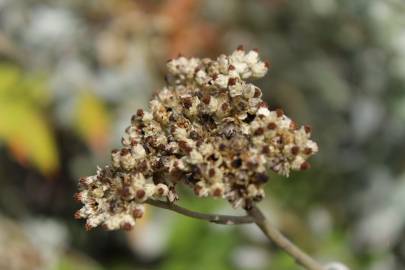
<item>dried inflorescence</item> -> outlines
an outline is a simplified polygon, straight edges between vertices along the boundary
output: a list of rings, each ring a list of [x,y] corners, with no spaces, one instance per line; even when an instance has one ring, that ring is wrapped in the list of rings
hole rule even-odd
[[[221,55],[216,60],[179,57],[168,62],[167,66],[171,77],[167,79],[168,83],[153,99],[150,104],[150,112],[140,110],[132,117],[131,124],[126,130],[122,139],[123,149],[112,151],[112,165],[98,170],[97,175],[84,178],[80,181],[81,192],[76,196],[85,206],[76,213],[77,218],[87,218],[87,227],[91,228],[102,224],[108,229],[131,228],[144,211],[142,204],[146,199],[160,199],[172,202],[178,198],[174,187],[180,182],[192,187],[196,195],[200,197],[210,196],[227,199],[234,207],[248,207],[251,202],[260,200],[265,196],[263,186],[268,180],[267,173],[270,169],[282,175],[288,176],[291,170],[304,170],[309,168],[308,158],[318,151],[317,144],[310,140],[311,129],[307,126],[299,127],[280,110],[271,111],[263,101],[261,89],[245,80],[251,78],[259,78],[264,76],[268,69],[268,64],[260,60],[256,50],[246,52],[240,47],[229,56]]]

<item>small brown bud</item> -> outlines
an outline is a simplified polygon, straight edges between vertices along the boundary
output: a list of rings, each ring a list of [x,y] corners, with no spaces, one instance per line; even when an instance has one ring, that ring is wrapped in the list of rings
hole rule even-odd
[[[202,192],[203,187],[199,185],[195,185],[194,189],[194,193],[198,196],[202,195],[201,194],[201,190]]]
[[[202,102],[207,105],[209,104],[211,99],[210,95],[204,95],[202,98]]]
[[[218,197],[222,196],[223,192],[223,189],[219,188],[217,188],[213,191],[212,195],[213,193],[213,196]]]
[[[136,219],[142,218],[142,217],[144,213],[145,212],[140,209],[136,208],[132,211],[132,216]]]
[[[246,167],[247,165],[248,169],[253,170],[257,168],[258,166],[257,162],[253,161],[248,161],[246,164]]]
[[[243,45],[239,45],[237,48],[238,51],[244,51],[244,46]]]
[[[93,229],[93,225],[92,227],[89,223],[86,223],[85,226],[85,230],[88,231],[92,230]]]
[[[268,155],[266,154],[270,154],[270,150],[269,146],[265,145],[264,147],[263,145],[262,152],[262,153]]]
[[[308,134],[312,132],[312,128],[308,125],[305,125],[304,128],[305,132]]]
[[[228,81],[228,85],[231,86],[235,85],[236,83],[236,78],[229,78]]]
[[[302,170],[306,170],[310,168],[310,163],[306,161],[305,161],[301,164],[300,169]]]
[[[73,197],[75,200],[75,201],[80,202],[81,202],[82,198],[82,196],[80,192],[76,193],[75,193]]]
[[[79,185],[85,188],[89,187],[88,186],[87,182],[85,177],[80,177],[79,181]]]
[[[241,158],[237,158],[233,160],[231,164],[233,166],[231,167],[237,168],[241,167],[242,163],[242,159]]]
[[[136,115],[141,118],[144,116],[144,112],[143,109],[138,109]]]
[[[82,219],[82,217],[80,213],[80,210],[76,211],[74,214],[74,218],[77,219]]]
[[[121,149],[120,154],[121,156],[125,156],[129,154],[130,152],[130,150],[126,148],[122,148],[124,149]]]
[[[229,104],[225,102],[226,103],[222,103],[221,108],[222,111],[227,111],[229,107]]]
[[[164,188],[163,187],[159,187],[157,190],[157,194],[161,196],[164,194]]]
[[[131,224],[127,222],[121,225],[121,229],[128,231],[132,230],[133,229],[133,225],[131,225]]]
[[[262,94],[261,90],[259,88],[255,88],[254,98],[259,98]]]
[[[277,128],[277,124],[273,122],[270,122],[267,126],[267,127],[269,130],[273,130]]]
[[[131,139],[130,144],[131,146],[135,146],[139,143],[134,139]]]
[[[136,198],[141,199],[143,199],[145,197],[146,193],[143,189],[140,189],[136,191]]]
[[[186,141],[179,141],[178,144],[181,150],[187,153],[191,152],[192,150],[192,148],[188,145]]]
[[[142,160],[142,161],[138,163],[137,169],[141,172],[143,172],[147,170],[148,169],[148,165],[146,160]]]
[[[260,108],[268,108],[268,104],[267,103],[263,101],[264,102],[262,102],[257,106]]]
[[[235,65],[234,67],[231,63],[231,65],[229,65],[228,69],[229,71],[234,70],[235,70]]]
[[[300,150],[301,149],[297,146],[293,146],[291,149],[291,154],[295,155],[299,155],[298,154]]]
[[[265,61],[264,64],[266,68],[270,68],[271,67],[271,63],[269,61]]]
[[[268,180],[268,175],[264,173],[257,173],[255,177],[255,180],[259,183],[266,183]]]
[[[259,128],[255,130],[254,135],[259,136],[264,134],[264,129],[260,127]]]
[[[190,97],[185,98],[183,100],[183,104],[186,109],[188,109],[192,107],[192,98]]]
[[[209,177],[214,177],[216,173],[215,170],[216,169],[211,168],[208,173]]]
[[[120,193],[123,198],[128,198],[131,194],[131,192],[129,187],[126,186],[122,188]]]
[[[278,117],[282,117],[284,115],[284,111],[281,109],[276,109],[277,118]]]
[[[313,151],[311,148],[307,147],[308,148],[305,148],[303,152],[304,152],[305,155],[311,155]]]

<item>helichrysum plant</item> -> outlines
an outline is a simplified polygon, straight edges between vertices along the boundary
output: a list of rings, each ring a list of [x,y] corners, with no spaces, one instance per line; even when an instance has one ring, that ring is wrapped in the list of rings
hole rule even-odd
[[[248,80],[262,77],[268,72],[269,64],[260,60],[257,50],[246,51],[241,46],[230,55],[221,55],[215,60],[207,58],[201,59],[180,57],[167,61],[168,76],[167,85],[160,90],[151,101],[149,112],[139,109],[133,117],[122,138],[122,148],[111,151],[111,165],[98,169],[96,175],[81,178],[79,185],[80,191],[75,196],[83,205],[74,217],[86,219],[86,228],[90,229],[102,225],[106,230],[129,229],[136,225],[136,220],[143,217],[145,203],[159,207],[169,209],[188,216],[222,224],[256,223],[266,235],[308,269],[325,269],[318,263],[296,247],[274,228],[255,205],[265,197],[264,186],[267,182],[269,169],[283,176],[289,176],[291,170],[305,170],[309,168],[308,158],[318,152],[318,145],[310,139],[311,131],[310,126],[300,126],[286,116],[282,110],[270,110],[262,98],[262,90]],[[247,216],[229,216],[199,213],[180,207],[174,203],[181,198],[175,189],[179,185],[189,186],[197,197],[213,197],[225,199],[235,208],[244,208],[247,212]]]

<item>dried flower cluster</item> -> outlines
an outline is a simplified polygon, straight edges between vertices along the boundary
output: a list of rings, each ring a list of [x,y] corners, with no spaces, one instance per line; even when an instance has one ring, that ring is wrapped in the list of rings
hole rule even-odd
[[[178,198],[175,189],[176,183],[184,183],[192,187],[198,197],[212,196],[226,199],[235,207],[248,207],[252,201],[260,201],[264,196],[263,186],[268,180],[267,173],[270,169],[282,175],[288,176],[291,170],[304,170],[310,167],[307,158],[318,151],[317,144],[309,139],[311,130],[308,126],[299,127],[280,110],[270,111],[262,99],[262,91],[255,85],[244,80],[263,77],[268,69],[268,64],[260,60],[256,50],[246,52],[241,46],[229,56],[221,55],[216,60],[179,57],[169,61],[167,65],[170,75],[168,83],[153,99],[150,104],[150,112],[139,110],[132,118],[131,125],[127,128],[122,140],[123,148],[112,151],[112,165],[98,170],[97,175],[81,179],[80,184],[81,191],[76,198],[85,205],[76,214],[76,218],[87,218],[87,227],[91,228],[102,224],[108,229],[131,228],[144,211],[142,203],[148,198],[167,200],[172,202]]]

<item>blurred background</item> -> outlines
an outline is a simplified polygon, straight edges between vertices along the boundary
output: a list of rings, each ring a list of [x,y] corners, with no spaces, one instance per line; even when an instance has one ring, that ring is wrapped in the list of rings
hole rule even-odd
[[[99,270],[160,269],[164,270],[201,269],[219,270],[242,269],[298,270],[292,259],[269,243],[254,226],[226,226],[212,225],[167,212],[148,208],[147,215],[131,232],[84,231],[83,222],[73,220],[73,213],[81,206],[72,199],[79,177],[95,174],[96,166],[109,163],[109,150],[120,145],[120,137],[132,114],[139,108],[146,108],[151,94],[164,85],[165,61],[175,55],[216,57],[220,53],[229,53],[241,43],[248,48],[259,48],[262,57],[270,60],[272,67],[267,77],[258,81],[271,108],[282,107],[288,115],[301,124],[310,124],[313,128],[313,136],[320,146],[320,152],[312,161],[312,170],[294,174],[288,179],[272,175],[262,208],[275,224],[297,244],[323,262],[340,261],[354,269],[387,270],[405,269],[405,5],[402,0],[269,0],[265,1],[221,0],[193,1],[187,0],[0,0],[0,270]],[[205,212],[233,213],[226,203],[213,200],[195,200],[186,192],[181,204]]]

